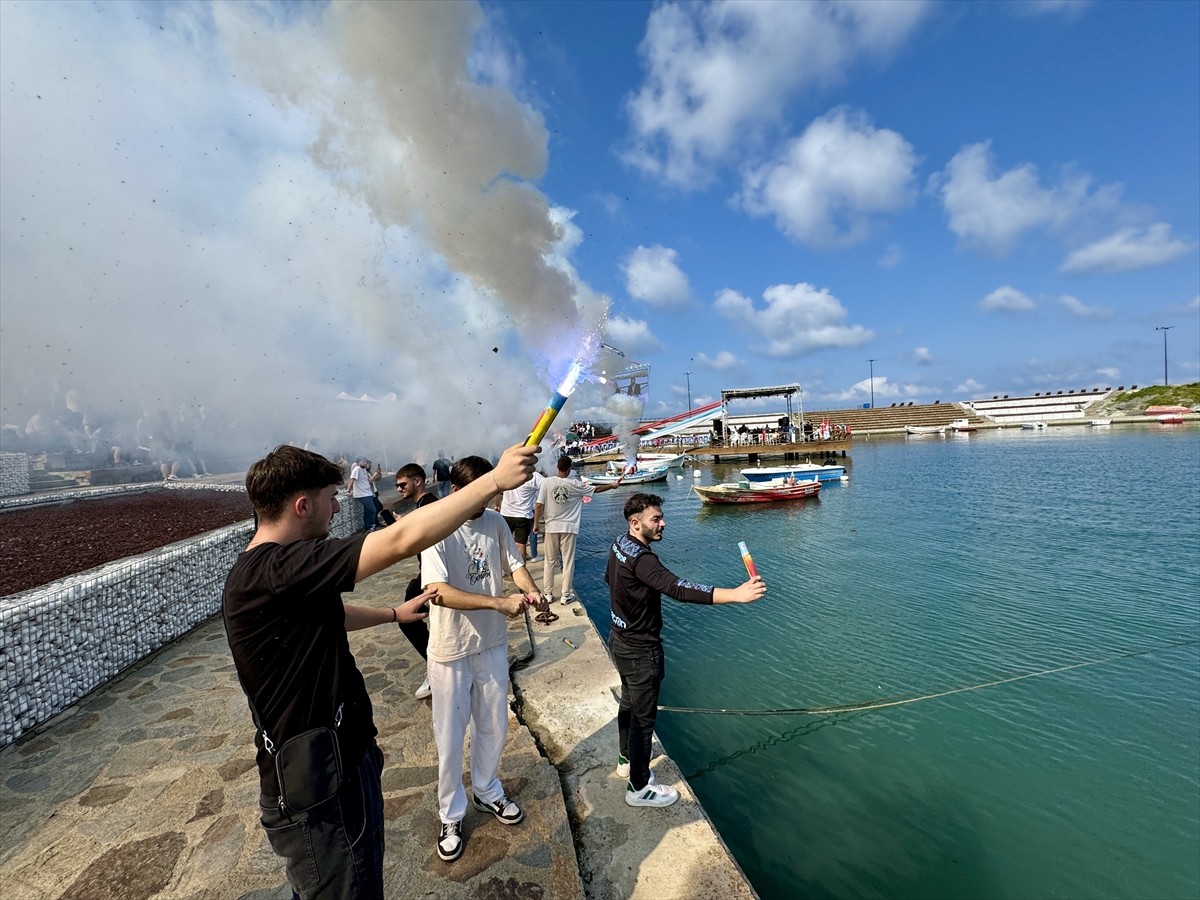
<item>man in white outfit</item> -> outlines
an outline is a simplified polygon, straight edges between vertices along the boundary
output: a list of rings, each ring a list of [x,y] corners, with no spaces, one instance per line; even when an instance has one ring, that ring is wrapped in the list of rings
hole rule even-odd
[[[462,760],[467,725],[471,722],[471,781],[475,808],[493,814],[503,825],[521,823],[525,812],[507,796],[497,774],[508,726],[507,620],[521,613],[528,597],[543,611],[548,605],[528,571],[507,523],[498,512],[483,507],[448,538],[421,553],[422,583],[439,587],[439,595],[429,614],[428,676],[432,692],[432,718],[439,759],[438,796],[440,826],[436,850],[442,860],[458,860],[464,848],[461,826],[468,805],[462,778]],[[477,478],[488,478],[493,465],[479,456],[468,456],[454,462],[450,474],[451,493],[461,490]],[[508,571],[522,593],[503,595],[503,575]]]
[[[577,536],[580,530],[582,506],[585,498],[618,487],[624,475],[619,476],[615,483],[604,485],[595,485],[570,478],[572,462],[568,456],[560,456],[556,463],[557,476],[551,476],[542,480],[534,507],[533,531],[544,533],[544,562],[543,583],[547,597],[552,600],[554,571],[556,564],[561,562],[562,574],[560,589],[562,604],[575,603],[576,595],[573,589],[573,579]]]

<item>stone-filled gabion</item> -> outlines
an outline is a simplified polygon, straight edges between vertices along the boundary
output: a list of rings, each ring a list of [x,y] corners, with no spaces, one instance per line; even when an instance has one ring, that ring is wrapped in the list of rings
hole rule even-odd
[[[226,575],[252,534],[253,522],[246,521],[62,579],[49,585],[0,599],[0,747],[6,746],[27,731],[54,716],[136,662],[220,611],[220,601]],[[348,536],[362,521],[358,504],[347,498],[331,529],[332,536]],[[92,497],[123,492],[118,490],[79,492]],[[199,489],[214,489],[213,485],[187,485]],[[243,490],[236,486],[224,486],[225,490]]]
[[[0,497],[6,497],[24,494],[28,493],[30,489],[28,456],[23,453],[15,453],[5,452],[0,454]]]

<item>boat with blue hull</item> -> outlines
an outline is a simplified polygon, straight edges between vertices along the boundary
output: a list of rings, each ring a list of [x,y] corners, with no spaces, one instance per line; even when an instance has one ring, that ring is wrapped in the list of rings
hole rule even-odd
[[[849,479],[844,466],[834,464],[822,465],[810,463],[781,466],[744,468],[740,470],[741,477],[751,482],[766,482],[791,478],[798,482],[816,480],[820,482],[835,482]]]

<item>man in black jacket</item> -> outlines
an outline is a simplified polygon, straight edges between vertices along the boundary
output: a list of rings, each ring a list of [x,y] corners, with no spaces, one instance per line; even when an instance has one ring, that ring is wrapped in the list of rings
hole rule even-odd
[[[619,537],[610,549],[605,578],[610,588],[611,622],[609,649],[621,680],[621,698],[618,713],[619,749],[617,774],[628,778],[625,799],[629,806],[667,807],[679,798],[675,788],[655,783],[649,764],[660,686],[664,676],[661,594],[665,594],[679,601],[702,604],[748,603],[759,599],[766,591],[766,584],[757,576],[732,589],[694,583],[676,576],[663,566],[649,545],[661,540],[665,527],[660,496],[637,492],[626,502],[623,512],[629,526],[628,533]]]

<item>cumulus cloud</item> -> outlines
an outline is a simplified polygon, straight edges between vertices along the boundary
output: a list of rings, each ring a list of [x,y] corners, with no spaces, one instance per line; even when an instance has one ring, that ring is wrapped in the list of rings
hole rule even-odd
[[[965,395],[976,395],[982,393],[985,389],[984,385],[971,378],[968,378],[954,389],[954,394]]]
[[[852,347],[861,345],[873,337],[873,332],[860,325],[845,325],[847,312],[839,300],[826,289],[818,289],[807,283],[773,285],[763,292],[764,308],[757,308],[752,300],[731,289],[720,291],[713,307],[733,323],[749,330],[761,339],[763,352],[773,357],[794,357],[833,347]]]
[[[647,78],[626,103],[632,130],[623,158],[632,165],[685,189],[705,185],[714,170],[782,117],[786,102],[801,90],[838,81],[858,60],[883,60],[909,36],[929,8],[924,2],[850,3],[741,3],[725,1],[708,4],[663,3],[652,11],[639,51]]]
[[[918,160],[910,144],[895,131],[874,128],[864,114],[838,108],[813,121],[803,134],[786,145],[775,159],[746,173],[737,202],[752,215],[773,216],[780,230],[798,242],[824,247],[849,245],[865,239],[869,234],[872,215],[896,211],[911,204],[915,196],[914,173]]]
[[[1120,379],[1120,371],[1113,367],[1104,367],[1096,370],[1097,374],[1107,379],[1114,381]]]
[[[1071,252],[1060,267],[1060,271],[1074,273],[1100,272],[1109,273],[1151,267],[1169,262],[1191,251],[1195,247],[1182,240],[1172,237],[1170,224],[1159,223],[1143,228],[1123,228],[1105,238]]]
[[[1022,313],[1032,311],[1035,307],[1034,301],[1021,292],[1008,285],[995,289],[979,302],[980,309],[986,312],[996,311]]]
[[[876,375],[873,381],[874,386],[872,392],[872,379],[868,378],[855,383],[849,389],[824,394],[822,399],[839,402],[855,402],[869,399],[873,396],[877,405],[882,400],[904,398],[913,398],[930,393],[930,389],[919,385],[905,384],[891,382],[886,376]]]
[[[702,352],[697,353],[694,359],[704,367],[717,371],[730,371],[743,365],[740,359],[730,351],[721,350],[713,358]]]
[[[1059,299],[1060,304],[1073,316],[1086,319],[1104,319],[1112,316],[1113,310],[1108,307],[1096,306],[1092,307],[1088,306],[1078,299],[1070,295],[1062,295]]]
[[[1085,214],[1115,210],[1122,189],[1116,185],[1093,188],[1090,177],[1071,171],[1065,172],[1056,184],[1044,188],[1036,166],[1026,163],[995,176],[990,141],[964,147],[947,165],[943,171],[931,177],[930,185],[940,196],[950,227],[962,246],[998,256],[1009,254],[1024,233],[1036,229],[1058,232]]]
[[[484,14],[471,4],[330,4],[319,6],[228,4],[99,5],[82,17],[72,4],[6,5],[0,39],[5,126],[0,132],[0,285],[5,323],[0,335],[0,408],[7,424],[52,406],[67,388],[78,387],[88,412],[131,423],[144,409],[206,408],[206,442],[232,454],[321,433],[324,447],[418,454],[421,444],[461,443],[486,452],[544,399],[544,381],[578,349],[576,337],[602,321],[607,300],[590,292],[562,262],[577,234],[534,185],[547,165],[547,133],[539,115],[501,84],[520,75],[502,52],[473,44]],[[394,404],[338,404],[337,394],[398,397]],[[422,422],[419,438],[405,423]]]
[[[916,347],[913,352],[913,361],[919,365],[930,365],[934,362],[932,354],[927,347]]]
[[[627,257],[621,266],[626,280],[626,289],[630,296],[657,307],[685,306],[691,294],[687,277],[678,265],[678,255],[675,250],[659,245],[649,247],[639,246]]]
[[[648,324],[645,320],[631,318],[614,315],[608,319],[606,330],[608,340],[618,347],[630,358],[637,357],[663,351],[666,346],[652,333]]]

